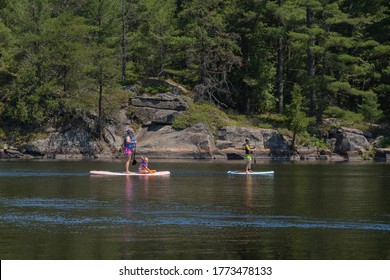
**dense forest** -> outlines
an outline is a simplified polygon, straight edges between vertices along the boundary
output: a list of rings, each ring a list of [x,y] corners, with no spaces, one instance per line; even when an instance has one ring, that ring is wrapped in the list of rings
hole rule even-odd
[[[346,118],[369,123],[387,122],[390,118],[390,13],[389,0],[154,0],[0,0],[0,137],[4,137],[11,127],[37,131],[42,130],[49,124],[62,124],[80,115],[90,114],[96,117],[96,131],[99,136],[106,121],[126,102],[129,93],[121,88],[148,77],[170,79],[191,89],[195,100],[208,102],[223,109],[246,115],[273,114],[290,118],[290,124],[295,124],[295,129],[310,119],[318,123],[326,117]]]

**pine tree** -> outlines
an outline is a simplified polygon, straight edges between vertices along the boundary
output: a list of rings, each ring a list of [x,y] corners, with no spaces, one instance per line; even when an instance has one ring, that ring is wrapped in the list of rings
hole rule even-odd
[[[84,58],[84,56],[89,28],[85,23],[85,19],[81,17],[75,16],[71,10],[67,10],[55,17],[50,18],[45,24],[45,28],[42,34],[42,55],[47,58],[43,65],[46,72],[47,82],[60,87],[62,92],[64,92],[64,97],[69,97],[70,93],[78,90],[82,82],[82,74],[84,70],[84,66],[87,62]]]
[[[276,95],[278,99],[278,112],[283,115],[284,107],[284,83],[283,79],[284,75],[283,75],[284,53],[284,44],[285,38],[284,34],[285,32],[283,27],[284,23],[283,17],[279,14],[277,17],[277,24],[279,31],[279,35],[277,39],[277,57],[276,91]],[[281,9],[283,8],[283,0],[278,0],[278,8]]]
[[[3,21],[12,33],[15,39],[15,45],[19,46],[14,51],[14,61],[17,65],[14,72],[15,76],[3,99],[6,105],[3,116],[8,124],[13,125],[27,125],[30,129],[34,129],[52,113],[50,104],[52,99],[50,87],[48,87],[48,74],[45,70],[45,63],[47,59],[44,55],[44,48],[42,42],[42,33],[44,32],[46,23],[50,17],[51,13],[48,1],[44,0],[20,1],[7,1],[1,12]]]
[[[14,34],[12,32],[4,23],[0,21],[0,88],[12,82],[16,78],[15,73],[15,54],[16,50]]]
[[[121,44],[122,50],[121,56],[122,68],[122,84],[126,83],[127,77],[126,73],[127,61],[127,29],[126,10],[126,5],[125,0],[121,0],[121,12],[122,32]]]
[[[275,105],[275,99],[272,94],[272,90],[274,85],[275,73],[274,60],[276,56],[272,42],[275,41],[275,36],[276,28],[270,28],[269,18],[275,18],[272,14],[268,12],[269,7],[272,3],[267,1],[263,2],[258,0],[242,1],[234,1],[234,9],[230,10],[229,19],[229,29],[238,34],[238,40],[240,49],[241,63],[240,67],[235,67],[232,76],[235,92],[235,105],[241,112],[248,113],[256,113],[269,111],[274,109]]]
[[[209,100],[226,106],[226,102],[231,98],[231,86],[228,75],[232,70],[233,66],[238,65],[240,60],[236,53],[237,49],[236,34],[227,31],[227,19],[224,13],[231,1],[215,0],[217,1],[199,0],[184,2],[180,15],[180,19],[183,25],[183,31],[188,40],[189,44],[186,50],[187,56],[186,67],[193,72],[197,79],[195,89],[198,100]]]
[[[119,79],[121,69],[118,65],[120,60],[120,40],[121,36],[119,16],[121,12],[117,1],[111,0],[90,0],[84,11],[86,15],[87,24],[91,27],[89,46],[90,50],[87,56],[91,59],[88,76],[97,88],[98,96],[97,106],[98,114],[96,131],[99,139],[103,139],[103,131],[106,119],[105,112],[105,108],[109,105],[104,101],[109,99],[109,94],[113,92],[113,86],[115,86]]]
[[[291,92],[291,100],[290,104],[286,106],[287,115],[288,119],[288,127],[292,130],[293,134],[292,141],[292,149],[295,149],[296,135],[302,133],[306,131],[310,121],[313,119],[307,116],[304,110],[304,99],[302,93],[302,89],[299,85],[295,84],[294,85]]]
[[[144,2],[145,10],[142,15],[146,20],[142,22],[139,28],[140,32],[138,35],[140,45],[139,46],[142,51],[145,70],[150,76],[165,76],[169,71],[173,64],[174,43],[176,42],[179,36],[179,32],[176,28],[176,19],[174,15],[175,9],[175,1],[171,0],[167,1],[148,0]]]
[[[378,120],[382,115],[383,111],[379,109],[378,98],[376,97],[378,96],[373,93],[368,95],[368,94],[363,97],[363,101],[361,105],[358,106],[360,111],[364,117],[367,122],[372,123]]]

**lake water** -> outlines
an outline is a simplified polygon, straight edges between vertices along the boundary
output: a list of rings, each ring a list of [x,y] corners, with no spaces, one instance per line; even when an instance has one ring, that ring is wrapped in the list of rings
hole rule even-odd
[[[258,162],[253,169],[258,171],[275,170],[274,176],[249,176],[227,175],[225,171],[243,169],[245,161],[152,161],[149,167],[159,170],[171,170],[171,177],[111,177],[89,176],[89,170],[121,171],[123,164],[122,160],[108,161],[0,161],[0,259],[7,259],[170,259],[320,259],[390,259],[390,163],[268,162]]]

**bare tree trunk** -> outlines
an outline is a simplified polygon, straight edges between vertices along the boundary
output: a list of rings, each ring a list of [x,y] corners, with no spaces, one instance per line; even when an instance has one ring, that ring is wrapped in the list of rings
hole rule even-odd
[[[98,110],[98,119],[97,130],[99,139],[103,139],[103,111],[102,107],[103,99],[103,82],[101,78],[99,80],[99,91]]]
[[[310,47],[315,45],[315,38],[310,38],[308,41],[307,52],[308,58],[307,62],[308,76],[308,90],[310,103],[309,104],[309,113],[310,117],[315,115],[315,109],[316,93],[313,84],[313,80],[315,73],[315,57]],[[310,6],[306,6],[306,17],[307,25],[308,29],[310,29],[312,25],[312,10]]]
[[[125,10],[125,0],[122,0],[122,83],[125,83],[126,81],[126,29]]]
[[[296,136],[297,132],[294,128],[293,135],[291,144],[291,148],[294,152],[295,148]]]
[[[283,39],[281,35],[278,39],[278,47],[277,78],[276,76],[277,84],[276,86],[278,99],[278,113],[283,114],[284,107],[284,103],[283,82]],[[283,25],[281,18],[279,16],[278,21],[278,25],[280,29]],[[278,3],[280,8],[283,4],[283,0],[279,0]]]

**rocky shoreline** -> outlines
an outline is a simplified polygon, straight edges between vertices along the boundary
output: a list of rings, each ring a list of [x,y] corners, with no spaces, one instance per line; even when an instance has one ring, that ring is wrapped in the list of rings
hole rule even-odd
[[[105,127],[104,140],[96,141],[93,136],[93,120],[87,117],[77,121],[78,125],[59,128],[49,128],[46,132],[46,137],[17,145],[11,143],[3,142],[0,151],[0,159],[104,159],[121,158],[122,135],[128,126],[136,127],[137,153],[156,159],[224,159],[228,160],[243,159],[242,145],[246,136],[252,139],[252,145],[257,146],[256,158],[267,159],[306,160],[321,160],[338,161],[372,159],[381,161],[390,160],[390,149],[380,149],[376,147],[379,138],[374,139],[371,134],[353,128],[339,127],[330,129],[324,136],[324,140],[331,149],[322,149],[314,147],[298,147],[292,152],[290,138],[273,129],[263,129],[259,128],[226,126],[221,128],[216,135],[211,134],[202,123],[198,123],[188,128],[181,130],[174,129],[172,125],[175,118],[187,110],[191,100],[180,87],[174,87],[174,91],[151,96],[143,94],[130,99],[128,106],[120,111],[116,120],[109,125]]]
[[[227,126],[220,129],[217,139],[205,129],[203,124],[199,123],[191,127],[183,130],[176,130],[170,125],[154,125],[144,126],[138,129],[135,136],[138,142],[137,147],[137,154],[146,156],[155,159],[217,159],[236,160],[244,158],[242,147],[243,138],[250,137],[253,144],[257,147],[256,158],[261,159],[306,160],[318,160],[339,161],[371,159],[382,161],[390,160],[390,149],[375,149],[372,157],[363,156],[369,153],[373,146],[361,133],[352,132],[348,129],[341,129],[337,131],[336,137],[328,140],[334,142],[334,150],[321,149],[314,147],[298,147],[294,152],[290,148],[290,139],[275,130],[269,129],[259,129]],[[102,142],[94,142],[88,132],[82,130],[77,132],[71,131],[61,133],[54,131],[47,138],[33,141],[21,147],[15,147],[5,144],[0,151],[0,159],[110,159],[123,157],[121,153],[122,135],[112,133],[112,138]]]
[[[335,143],[333,151],[314,147],[298,147],[294,152],[290,148],[288,138],[271,129],[259,129],[235,127],[225,127],[220,130],[217,140],[204,128],[203,124],[200,123],[183,130],[176,130],[170,125],[146,126],[139,129],[136,134],[137,143],[137,154],[156,159],[221,159],[232,160],[243,159],[242,139],[249,136],[257,147],[256,158],[261,159],[306,160],[352,161],[367,159],[382,161],[390,161],[390,149],[375,149],[375,153],[372,153],[373,157],[364,156],[364,153],[369,153],[371,144],[360,136],[352,135],[342,130],[336,139],[331,138]],[[75,138],[69,137],[68,133],[53,132],[48,138],[37,140],[21,147],[15,147],[5,144],[0,151],[0,159],[110,159],[122,157],[121,148],[122,139],[120,135],[114,135],[113,141],[104,144],[81,137],[83,133],[75,134]],[[335,153],[341,149],[340,144],[349,148],[342,153]]]

